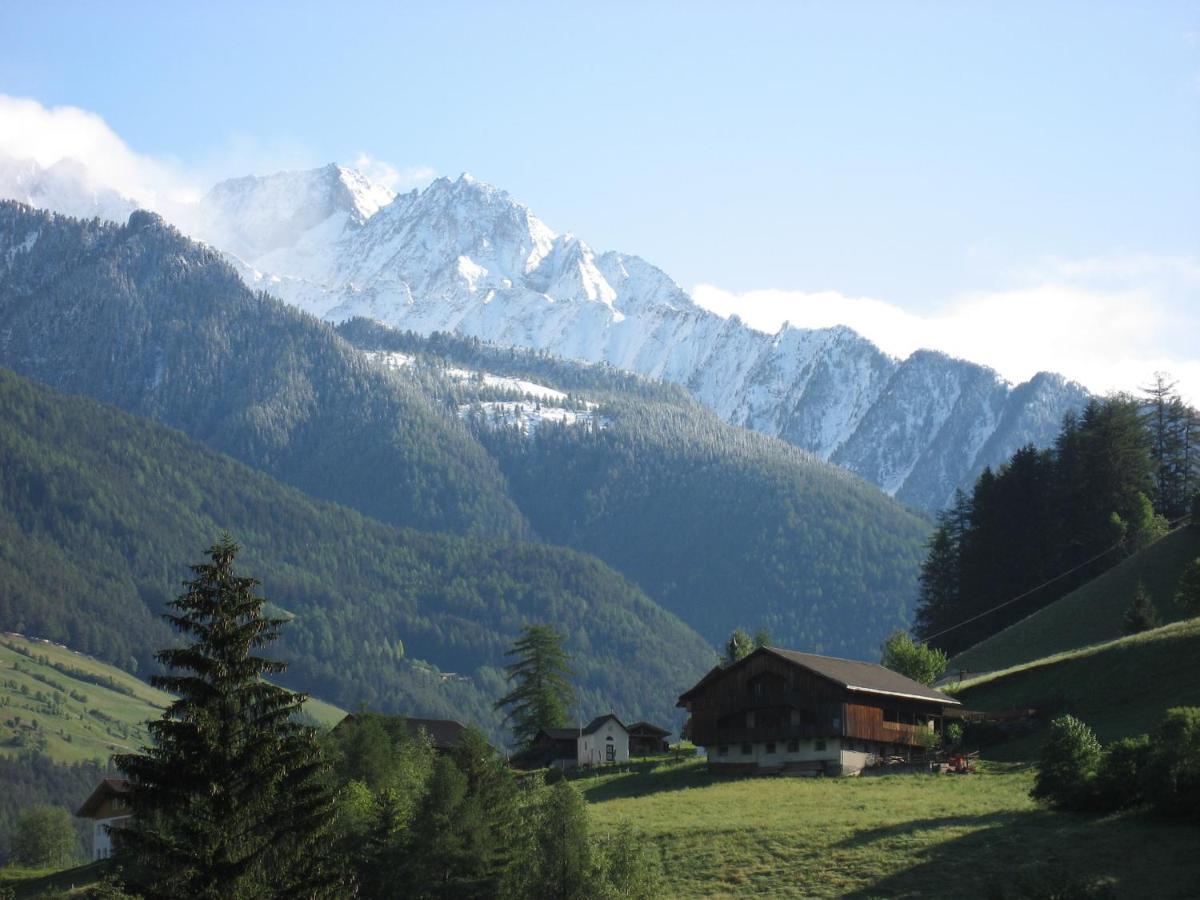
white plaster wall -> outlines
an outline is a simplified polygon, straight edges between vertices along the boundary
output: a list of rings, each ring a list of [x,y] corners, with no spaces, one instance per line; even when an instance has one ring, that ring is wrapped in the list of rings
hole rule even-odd
[[[758,742],[751,744],[751,754],[742,754],[742,743],[729,744],[727,754],[721,757],[717,745],[706,748],[709,761],[719,763],[754,763],[761,767],[770,767],[782,765],[789,762],[828,761],[839,761],[841,752],[841,740],[837,738],[827,738],[824,749],[817,750],[815,740],[800,740],[796,751],[791,752],[787,751],[788,741],[775,741],[775,753],[766,753],[767,742]]]
[[[129,816],[117,816],[109,818],[94,820],[92,847],[92,860],[107,859],[112,853],[112,842],[106,826],[115,825],[124,821]]]
[[[869,761],[875,757],[875,754],[856,750],[842,750],[841,754],[842,774],[857,774],[867,767]]]
[[[594,734],[582,735],[578,738],[579,758],[580,765],[602,765],[608,762],[606,748],[609,744],[608,739],[611,735],[615,754],[614,763],[629,762],[629,733],[613,719],[608,719]]]

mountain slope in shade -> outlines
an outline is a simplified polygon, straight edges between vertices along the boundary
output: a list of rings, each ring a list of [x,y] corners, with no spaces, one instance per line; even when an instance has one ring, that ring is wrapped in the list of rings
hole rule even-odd
[[[436,407],[407,381],[375,368],[328,327],[265,295],[251,293],[218,254],[183,237],[152,213],[136,212],[125,226],[75,220],[0,200],[0,363],[66,391],[84,393],[174,426],[313,495],[350,505],[380,520],[425,529],[497,536],[521,536],[529,527],[509,498],[499,469],[458,420]]]
[[[469,720],[501,735],[493,701],[505,691],[506,653],[527,621],[551,622],[566,635],[585,710],[618,709],[623,716],[673,721],[679,686],[698,678],[712,662],[714,652],[698,635],[602,562],[574,551],[540,544],[432,534],[385,525],[336,504],[317,501],[175,431],[85,397],[68,396],[0,368],[0,620],[4,627],[55,640],[142,675],[155,670],[154,652],[179,640],[159,616],[207,547],[227,528],[241,544],[240,569],[262,580],[262,593],[289,622],[271,653],[291,663],[279,682],[354,709],[362,703],[383,711]]]
[[[869,482],[782,441],[725,423],[675,384],[640,378],[610,367],[592,366],[443,334],[427,339],[357,318],[338,327],[339,333],[382,365],[402,367],[443,403],[457,409],[501,466],[518,506],[542,538],[599,556],[719,647],[735,627],[766,628],[780,645],[873,660],[885,635],[908,624],[929,525]]]

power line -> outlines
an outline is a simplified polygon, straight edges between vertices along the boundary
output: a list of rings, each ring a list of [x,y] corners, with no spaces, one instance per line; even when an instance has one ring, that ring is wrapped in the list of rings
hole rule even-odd
[[[996,611],[1012,604],[1087,566],[1117,549],[1123,544],[1119,541],[1112,546],[1089,559],[1012,598],[932,635],[924,636],[924,641],[928,642],[973,622]],[[1168,523],[1169,528],[1168,535],[1185,526],[1180,524],[1191,518],[1186,515]]]

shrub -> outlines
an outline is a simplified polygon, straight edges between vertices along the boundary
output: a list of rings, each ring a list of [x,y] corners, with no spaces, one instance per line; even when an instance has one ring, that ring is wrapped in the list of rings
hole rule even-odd
[[[926,685],[932,684],[945,673],[947,665],[947,656],[945,652],[930,647],[926,644],[914,642],[908,633],[899,630],[892,633],[881,647],[881,665]]]
[[[1123,632],[1128,635],[1137,634],[1158,627],[1159,623],[1158,612],[1144,585],[1139,580],[1129,607],[1125,611],[1123,619]]]
[[[19,817],[12,843],[14,858],[23,865],[40,868],[66,866],[75,860],[78,854],[78,839],[70,816],[65,808],[49,805],[37,805],[25,809]]]
[[[1048,739],[1042,748],[1032,796],[1058,808],[1077,809],[1087,808],[1093,804],[1093,782],[1101,754],[1100,745],[1092,729],[1074,716],[1064,715],[1052,721]]]
[[[663,896],[662,876],[658,861],[652,854],[649,846],[625,824],[599,843],[596,878],[598,895],[626,900],[651,900]]]
[[[1200,818],[1200,707],[1178,707],[1169,710],[1153,735],[1145,782],[1147,797],[1161,813]]]
[[[1104,748],[1096,774],[1095,795],[1100,808],[1116,810],[1140,804],[1145,798],[1144,783],[1148,770],[1149,759],[1152,745],[1148,734],[1135,737],[1129,737],[1113,742]]]

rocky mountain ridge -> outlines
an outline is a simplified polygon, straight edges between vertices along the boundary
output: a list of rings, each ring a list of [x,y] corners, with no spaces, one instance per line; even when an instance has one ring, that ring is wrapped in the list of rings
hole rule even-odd
[[[1083,404],[1087,391],[1057,375],[1045,373],[1012,387],[990,369],[928,350],[897,361],[846,327],[812,330],[785,326],[771,335],[703,309],[662,271],[635,255],[595,251],[573,234],[555,232],[506,192],[464,175],[396,196],[349,169],[329,167],[221,182],[180,227],[226,252],[246,282],[331,323],[361,316],[422,334],[448,332],[612,366],[682,384],[726,421],[786,440],[860,474],[904,502],[931,511],[946,505],[956,487],[968,487],[985,465],[998,465],[1023,444],[1047,445],[1057,431],[1064,413]]]

